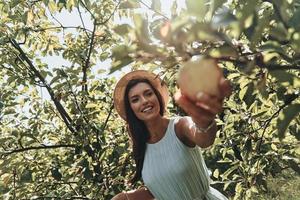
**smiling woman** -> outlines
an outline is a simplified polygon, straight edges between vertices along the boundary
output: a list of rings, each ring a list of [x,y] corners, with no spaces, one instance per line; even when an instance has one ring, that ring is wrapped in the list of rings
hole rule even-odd
[[[114,93],[114,104],[116,109],[119,114],[126,122],[129,128],[129,135],[132,142],[133,152],[133,156],[135,163],[135,174],[130,182],[134,183],[142,179],[146,187],[137,189],[129,192],[124,192],[115,196],[112,200],[131,199],[143,199],[149,200],[153,199],[166,200],[195,200],[206,199],[225,200],[227,198],[209,185],[209,174],[202,155],[200,147],[205,148],[213,144],[216,134],[216,127],[214,119],[215,115],[221,111],[220,109],[211,108],[214,106],[222,108],[222,102],[225,96],[230,94],[229,82],[225,81],[224,77],[220,77],[219,84],[220,96],[212,96],[208,94],[203,94],[194,102],[179,92],[175,95],[175,99],[178,105],[190,115],[183,117],[176,116],[169,118],[164,115],[169,96],[166,84],[156,75],[150,72],[142,70],[138,70],[129,73],[120,79],[116,86]],[[210,102],[219,102],[217,106]]]

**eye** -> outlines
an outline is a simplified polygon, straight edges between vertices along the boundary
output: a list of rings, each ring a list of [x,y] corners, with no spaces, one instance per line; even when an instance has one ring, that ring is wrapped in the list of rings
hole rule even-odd
[[[146,94],[146,96],[150,96],[154,93],[151,91],[147,91]]]
[[[136,103],[138,100],[138,98],[132,98],[131,101],[131,103]]]

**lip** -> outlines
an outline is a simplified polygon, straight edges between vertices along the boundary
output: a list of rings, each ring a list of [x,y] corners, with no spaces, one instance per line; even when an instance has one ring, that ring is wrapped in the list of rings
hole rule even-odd
[[[144,113],[148,111],[150,111],[155,107],[151,105],[147,105],[149,106],[146,106],[142,109],[141,110],[142,113]],[[146,110],[146,111],[145,112],[145,110]]]

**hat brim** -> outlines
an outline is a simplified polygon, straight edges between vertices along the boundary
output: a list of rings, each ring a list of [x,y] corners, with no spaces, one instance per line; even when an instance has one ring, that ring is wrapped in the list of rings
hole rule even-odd
[[[121,78],[116,85],[114,92],[114,106],[119,115],[126,121],[126,113],[124,100],[125,92],[127,85],[130,80],[137,79],[145,79],[149,80],[153,87],[161,94],[164,105],[166,106],[168,102],[169,98],[169,94],[167,86],[160,78],[159,76],[154,74],[154,73],[144,70],[137,70],[128,73]]]

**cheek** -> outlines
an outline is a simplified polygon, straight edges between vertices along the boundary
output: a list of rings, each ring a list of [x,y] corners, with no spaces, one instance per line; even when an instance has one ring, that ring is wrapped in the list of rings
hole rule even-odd
[[[130,105],[132,110],[133,110],[134,113],[137,113],[138,109],[138,107],[137,103],[133,104],[131,103]]]

